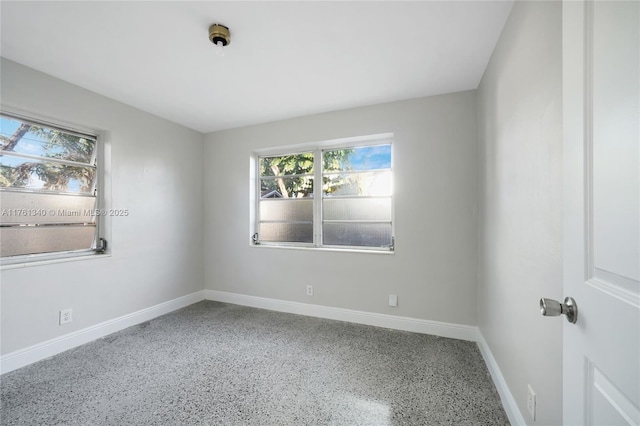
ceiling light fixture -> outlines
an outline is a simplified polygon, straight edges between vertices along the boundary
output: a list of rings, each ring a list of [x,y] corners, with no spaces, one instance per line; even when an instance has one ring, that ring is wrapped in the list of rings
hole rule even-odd
[[[209,39],[216,47],[216,53],[220,56],[224,56],[224,52],[223,48],[229,44],[230,44],[230,35],[229,28],[223,25],[219,24],[212,24],[209,29]]]

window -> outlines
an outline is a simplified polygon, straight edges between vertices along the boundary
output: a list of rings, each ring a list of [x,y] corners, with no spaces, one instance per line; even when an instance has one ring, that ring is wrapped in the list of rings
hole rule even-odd
[[[299,154],[269,157],[263,157],[259,158],[260,176],[260,199],[259,203],[260,219],[260,239],[267,242],[313,243],[313,212],[314,156],[313,151]]]
[[[295,152],[258,156],[257,162],[258,192],[257,218],[253,240],[257,244],[344,248],[361,248],[377,250],[393,250],[392,163],[391,140],[375,138],[336,146],[322,147]]]
[[[68,130],[2,113],[0,117],[0,241],[0,255],[4,264],[19,260],[41,260],[43,254],[51,254],[91,252],[103,248],[103,242],[97,238],[98,223],[97,186],[97,137]]]

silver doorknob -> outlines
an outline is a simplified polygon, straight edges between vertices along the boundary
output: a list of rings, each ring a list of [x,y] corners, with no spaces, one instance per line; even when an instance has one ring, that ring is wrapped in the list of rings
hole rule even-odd
[[[578,310],[577,305],[574,299],[570,297],[565,297],[563,304],[553,299],[543,298],[540,299],[540,311],[543,316],[553,316],[566,315],[567,321],[574,324],[576,323],[578,315]]]

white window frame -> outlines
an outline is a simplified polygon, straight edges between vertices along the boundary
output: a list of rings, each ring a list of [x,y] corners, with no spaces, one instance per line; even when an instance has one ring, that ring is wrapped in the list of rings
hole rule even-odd
[[[94,159],[96,174],[94,185],[96,193],[96,210],[103,212],[106,208],[106,203],[104,178],[105,174],[105,146],[101,132],[95,130],[53,119],[48,118],[3,105],[0,109],[0,113],[4,116],[17,119],[26,123],[38,126],[43,126],[71,134],[95,138],[96,145],[94,149]],[[30,266],[95,258],[99,256],[110,255],[111,249],[107,242],[108,215],[96,215],[96,231],[92,248],[68,251],[61,251],[42,253],[0,257],[0,270],[19,268]],[[104,250],[97,250],[96,246],[103,242],[106,246]]]
[[[392,189],[394,177],[394,135],[390,133],[380,134],[331,140],[311,143],[280,147],[256,151],[252,157],[252,189],[253,213],[251,217],[250,231],[251,239],[250,244],[255,247],[266,247],[306,249],[336,251],[349,251],[379,253],[395,253],[395,195],[393,189],[391,197],[391,245],[386,247],[331,245],[322,244],[323,238],[323,165],[322,152],[328,150],[345,149],[381,145],[391,145],[391,161]],[[261,182],[259,158],[264,157],[272,157],[296,155],[310,152],[314,154],[313,216],[313,239],[312,243],[292,242],[265,242],[259,240],[260,230],[260,216]],[[257,232],[258,240],[253,239]]]

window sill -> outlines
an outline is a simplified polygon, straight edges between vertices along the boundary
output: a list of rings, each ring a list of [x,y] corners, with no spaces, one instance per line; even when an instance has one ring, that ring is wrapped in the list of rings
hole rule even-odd
[[[357,253],[379,255],[394,255],[396,251],[382,250],[377,250],[373,249],[369,250],[365,249],[349,248],[323,247],[308,247],[288,245],[274,245],[260,244],[256,245],[250,243],[250,247],[261,249],[274,249],[297,250],[305,251],[326,252]]]
[[[100,254],[96,253],[88,253],[84,254],[76,254],[58,257],[39,260],[23,261],[18,261],[15,263],[8,263],[0,265],[0,271],[38,266],[62,263],[80,261],[100,259],[108,257],[112,257],[110,253],[104,253]]]

